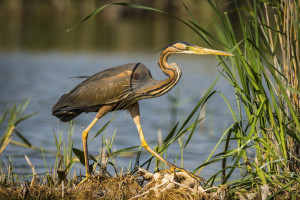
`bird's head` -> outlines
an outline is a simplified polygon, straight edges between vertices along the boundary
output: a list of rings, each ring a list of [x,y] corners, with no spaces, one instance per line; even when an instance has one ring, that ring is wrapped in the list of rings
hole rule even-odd
[[[170,54],[174,53],[191,54],[208,55],[206,54],[216,55],[229,56],[233,56],[233,54],[217,50],[209,49],[193,45],[183,42],[179,42],[172,44],[165,48],[164,52],[169,52]]]

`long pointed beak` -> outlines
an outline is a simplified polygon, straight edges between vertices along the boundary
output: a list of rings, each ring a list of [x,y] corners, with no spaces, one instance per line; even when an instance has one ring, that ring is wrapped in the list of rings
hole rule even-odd
[[[195,46],[191,46],[190,49],[194,54],[201,54],[203,55],[208,54],[215,55],[230,56],[234,56],[233,54],[217,50],[209,49],[201,47]]]

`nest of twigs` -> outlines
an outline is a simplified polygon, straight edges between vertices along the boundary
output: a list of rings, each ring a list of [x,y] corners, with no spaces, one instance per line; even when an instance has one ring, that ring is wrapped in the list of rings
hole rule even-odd
[[[225,186],[215,187],[207,189],[203,188],[201,180],[192,177],[183,172],[176,172],[175,174],[169,170],[164,170],[153,174],[145,169],[139,168],[135,175],[125,175],[114,177],[109,177],[101,175],[92,178],[98,182],[90,180],[78,186],[72,185],[70,188],[65,181],[65,183],[60,182],[59,184],[45,185],[38,181],[33,184],[29,182],[16,183],[15,186],[0,186],[0,200],[4,199],[8,200],[13,199],[86,199],[88,200],[107,199],[122,200],[120,199],[141,200],[156,199],[181,200],[232,199],[231,197],[238,199],[265,199],[270,193],[270,191],[274,192],[276,188],[270,188],[266,185],[261,188],[261,195],[254,191],[247,191],[243,192],[242,190],[235,191],[231,191]]]

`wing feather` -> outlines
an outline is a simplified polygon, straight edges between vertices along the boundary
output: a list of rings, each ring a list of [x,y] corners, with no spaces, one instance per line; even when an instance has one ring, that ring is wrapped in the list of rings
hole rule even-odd
[[[134,81],[132,75],[137,68],[142,71],[146,71],[148,73],[149,70],[143,65],[139,63],[133,63],[131,64],[123,65],[105,70],[88,77],[69,92],[63,95],[53,107],[52,110],[52,114],[58,117],[63,121],[68,121],[74,118],[83,112],[96,112],[104,105],[114,104],[116,110],[125,108],[128,103],[132,103],[134,99],[136,91],[135,93],[132,88],[138,89],[138,82]]]

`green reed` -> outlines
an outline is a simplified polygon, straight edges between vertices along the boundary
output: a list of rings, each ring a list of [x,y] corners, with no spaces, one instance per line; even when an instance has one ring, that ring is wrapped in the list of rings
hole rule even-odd
[[[4,124],[4,126],[6,126],[5,130],[2,134],[1,132],[0,145],[0,156],[9,143],[13,143],[13,144],[30,148],[34,149],[38,149],[40,148],[34,146],[18,131],[17,126],[19,124],[23,121],[37,114],[38,113],[29,114],[24,116],[24,112],[30,101],[29,99],[18,105],[15,104],[10,108],[4,110],[2,115],[0,119],[0,126]],[[22,142],[19,142],[12,140],[13,134],[20,138]]]

